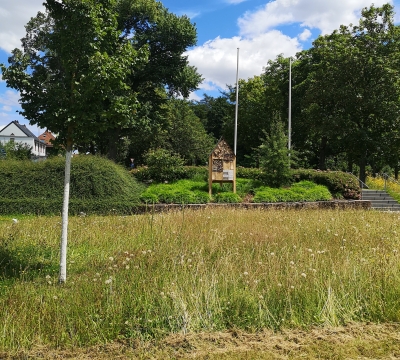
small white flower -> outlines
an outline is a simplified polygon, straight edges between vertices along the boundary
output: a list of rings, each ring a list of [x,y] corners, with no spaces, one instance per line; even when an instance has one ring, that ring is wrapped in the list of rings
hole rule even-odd
[[[105,284],[107,284],[107,285],[112,283],[112,279],[110,278],[106,280],[105,279]]]
[[[273,256],[276,254],[273,252],[271,252],[270,255]]]
[[[248,272],[246,271],[243,273],[246,277],[248,274]]]
[[[305,273],[301,273],[301,276],[305,278],[306,278],[307,275]]]
[[[114,261],[114,258],[113,257],[109,257],[110,262],[111,261]]]
[[[13,223],[18,223],[19,222],[18,219],[13,218],[13,220],[12,218]]]

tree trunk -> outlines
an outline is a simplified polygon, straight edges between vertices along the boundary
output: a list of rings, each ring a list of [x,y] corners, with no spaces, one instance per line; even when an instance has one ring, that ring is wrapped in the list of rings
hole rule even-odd
[[[353,159],[350,153],[349,155],[348,153],[347,158],[347,170],[349,173],[353,173]]]
[[[62,231],[60,249],[60,264],[59,283],[61,284],[66,282],[67,272],[66,268],[67,262],[67,246],[68,224],[69,195],[70,191],[70,172],[71,168],[72,148],[72,139],[67,139],[66,154],[65,168],[64,191],[63,201],[62,218]]]
[[[394,174],[396,182],[398,180],[399,170],[399,166],[396,164],[394,168]]]
[[[366,174],[365,170],[366,166],[366,155],[367,154],[363,153],[360,158],[359,167],[360,168],[359,173],[359,178],[364,184],[366,179]]]
[[[108,150],[107,157],[111,160],[115,162],[116,162],[118,153],[117,151],[118,147],[118,143],[120,132],[120,130],[118,129],[112,129],[110,130],[109,139]]]
[[[328,140],[326,136],[323,136],[321,140],[320,146],[319,149],[319,164],[318,166],[320,170],[326,170],[326,152],[327,142]]]

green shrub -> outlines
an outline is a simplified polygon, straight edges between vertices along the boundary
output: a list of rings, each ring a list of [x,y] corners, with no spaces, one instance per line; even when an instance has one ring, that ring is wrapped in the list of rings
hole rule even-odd
[[[313,201],[330,200],[332,197],[330,193],[326,187],[321,185],[317,185],[308,181],[304,181],[299,183],[295,184],[290,188],[286,189],[282,188],[276,189],[278,188],[260,187],[256,192],[253,201],[256,202],[284,202],[307,201]]]
[[[173,203],[178,204],[196,204],[209,202],[208,190],[207,183],[203,181],[180,180],[170,184],[151,184],[141,196],[142,201],[148,203],[155,203],[155,202],[171,204]]]
[[[293,175],[294,181],[308,180],[312,182],[317,184],[326,186],[333,196],[335,198],[340,198],[357,200],[361,198],[361,194],[359,185],[357,179],[353,176],[344,172],[336,171],[330,171],[310,170],[298,169],[293,171]]]
[[[71,199],[69,203],[69,215],[78,215],[83,212],[87,214],[108,215],[121,214],[128,215],[134,213],[138,206],[137,202],[114,198],[108,199]],[[8,199],[0,198],[0,214],[27,215],[61,215],[62,205],[62,199],[49,199],[45,201],[38,199]]]
[[[208,168],[203,166],[184,166],[179,169],[175,169],[174,174],[175,180],[186,179],[192,179],[198,181],[208,181]],[[138,181],[145,182],[149,182],[153,181],[160,182],[168,181],[167,179],[161,180],[157,180],[153,178],[152,174],[152,170],[147,166],[141,166],[131,170],[130,172]]]
[[[65,160],[59,156],[41,162],[23,161],[2,161],[0,168],[0,213],[27,214],[57,214],[61,212],[64,184],[64,172]],[[123,209],[124,213],[130,213],[129,208],[133,207],[140,202],[140,194],[144,191],[144,186],[137,183],[125,169],[104,158],[87,155],[73,157],[71,167],[70,198],[70,213],[85,212],[107,214],[114,209]]]
[[[73,156],[71,167],[70,198],[83,199],[105,199],[109,198],[134,200],[139,201],[140,194],[143,190],[143,186],[138,184],[129,174],[125,169],[106,159],[99,157],[87,155]],[[1,163],[0,172],[0,198],[15,199],[28,198],[26,199],[38,198],[45,200],[57,197],[62,198],[64,185],[64,170],[65,162],[64,158],[56,157],[41,162],[23,161],[6,161]]]
[[[342,198],[346,199],[357,200],[361,198],[361,194],[359,185],[357,179],[353,176],[344,172],[336,171],[324,171],[308,169],[294,169],[292,173],[293,182],[298,182],[303,180],[307,180],[317,184],[326,186],[334,198]],[[264,174],[262,170],[257,168],[247,168],[237,167],[237,177],[262,181],[264,177]]]
[[[180,179],[183,177],[184,169],[184,160],[177,154],[175,154],[165,149],[159,148],[160,149],[150,150],[145,156],[145,161],[147,165],[150,179],[157,182],[172,181]]]
[[[239,195],[232,192],[221,192],[214,195],[213,196],[213,202],[218,203],[240,203],[242,200]]]

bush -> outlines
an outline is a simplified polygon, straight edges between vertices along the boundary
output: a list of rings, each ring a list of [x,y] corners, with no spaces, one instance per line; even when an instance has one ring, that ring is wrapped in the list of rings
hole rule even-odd
[[[316,184],[326,186],[334,198],[342,198],[346,199],[357,200],[361,198],[361,194],[359,185],[357,179],[353,176],[344,172],[336,171],[328,171],[297,169],[292,171],[292,182],[298,182],[304,180],[310,181]],[[262,181],[264,174],[262,170],[257,168],[247,168],[237,167],[237,177]]]
[[[209,202],[208,190],[207,185],[204,181],[199,181],[199,182],[187,180],[180,180],[171,184],[156,184],[150,185],[142,195],[141,198],[144,203],[162,203],[173,204],[171,203],[180,204],[200,204]]]
[[[41,162],[21,161],[5,161],[1,163],[0,178],[0,213],[6,213],[57,214],[61,211],[64,185],[64,174],[65,158],[56,157]],[[126,209],[140,203],[140,194],[144,190],[144,186],[137,183],[125,169],[106,159],[88,155],[82,155],[73,157],[71,167],[70,204],[70,213],[74,213],[76,205],[76,212],[85,211],[105,214],[114,209],[121,208]]]
[[[183,166],[182,168],[174,170],[174,174],[175,180],[188,179],[192,179],[197,181],[201,180],[204,181],[208,181],[208,168],[204,166]],[[131,170],[130,173],[139,181],[147,183],[153,181],[157,182],[161,182],[168,181],[167,179],[163,180],[156,180],[157,176],[155,178],[152,176],[153,172],[148,166],[142,166]],[[170,178],[173,176],[167,176]]]
[[[242,200],[239,195],[232,192],[220,192],[222,193],[218,193],[213,196],[213,202],[218,203],[240,203]]]
[[[338,171],[330,171],[310,170],[298,169],[293,171],[293,175],[294,181],[308,180],[312,182],[317,184],[326,186],[333,196],[335,198],[340,198],[357,200],[361,198],[361,194],[359,185],[357,179],[353,175]]]
[[[303,181],[293,185],[291,188],[285,189],[281,188],[277,189],[277,188],[262,187],[255,191],[254,202],[284,202],[307,201],[314,201],[331,200],[332,196],[326,187],[321,185],[317,185],[311,182],[307,181]]]
[[[145,161],[147,165],[150,179],[157,182],[172,181],[180,179],[183,177],[184,169],[184,160],[178,154],[174,154],[167,150],[159,148],[155,150],[150,150],[145,156]]]

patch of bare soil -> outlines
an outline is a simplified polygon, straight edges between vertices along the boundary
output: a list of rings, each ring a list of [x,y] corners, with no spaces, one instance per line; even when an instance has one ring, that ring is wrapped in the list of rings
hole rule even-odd
[[[53,349],[38,345],[29,350],[12,353],[0,353],[0,359],[76,359],[80,360],[97,359],[241,359],[400,359],[400,324],[361,324],[357,323],[335,328],[327,327],[311,329],[307,331],[301,330],[286,330],[278,332],[273,332],[268,330],[257,333],[247,333],[237,330],[226,332],[190,334],[173,334],[160,341],[146,342],[135,340],[126,343],[116,342],[87,348],[61,349]]]

